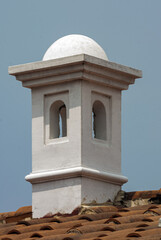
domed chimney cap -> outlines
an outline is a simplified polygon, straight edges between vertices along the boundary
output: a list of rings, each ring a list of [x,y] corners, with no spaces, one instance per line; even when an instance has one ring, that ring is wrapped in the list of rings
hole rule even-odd
[[[72,34],[73,35],[68,35],[61,38],[54,42],[48,49],[45,54],[43,58],[43,61],[47,60],[56,59],[60,58],[67,57],[80,54],[85,54],[89,55],[108,61],[107,55],[100,45],[98,44],[92,39],[84,35]]]

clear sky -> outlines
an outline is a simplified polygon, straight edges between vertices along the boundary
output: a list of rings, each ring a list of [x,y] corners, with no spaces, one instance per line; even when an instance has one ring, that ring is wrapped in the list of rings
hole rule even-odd
[[[11,211],[15,210],[20,207],[31,204],[31,185],[23,179],[31,170],[31,95],[30,90],[22,87],[20,82],[16,81],[14,77],[8,75],[8,66],[21,64],[36,61],[40,61],[48,47],[56,40],[64,35],[73,34],[82,34],[91,37],[103,47],[110,61],[111,61],[143,70],[143,78],[136,80],[135,85],[131,85],[128,91],[123,91],[122,96],[122,171],[124,175],[128,177],[129,181],[122,189],[129,191],[159,189],[161,186],[161,133],[161,1],[137,0],[133,1],[125,0],[52,0],[4,0],[0,0],[0,7],[0,123],[0,212]]]

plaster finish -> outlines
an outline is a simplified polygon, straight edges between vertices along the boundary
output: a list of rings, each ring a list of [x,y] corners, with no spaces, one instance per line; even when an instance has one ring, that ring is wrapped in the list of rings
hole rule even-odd
[[[33,126],[32,141],[33,145],[32,166],[32,173],[26,176],[26,180],[31,182],[37,190],[33,190],[33,196],[34,216],[41,217],[51,209],[53,213],[58,211],[70,213],[81,204],[100,203],[104,203],[108,200],[113,201],[122,184],[127,182],[127,178],[121,175],[121,93],[119,90],[103,86],[103,85],[83,80],[77,80],[64,83],[58,83],[54,85],[35,88],[32,89],[33,107]],[[59,99],[65,102],[67,109],[67,136],[59,139],[49,139],[47,132],[49,132],[49,127],[47,119],[49,119],[49,109],[52,103]],[[107,117],[106,121],[107,127],[107,140],[103,140],[93,139],[92,134],[92,106],[95,100],[100,100],[105,106]],[[60,197],[63,188],[58,189],[61,179],[65,181],[64,184],[70,185],[71,181],[81,177],[79,188],[74,186],[64,186],[63,191],[66,193],[67,199]],[[44,205],[44,199],[39,188],[39,183],[44,189],[48,188],[48,191],[45,190],[45,198],[50,198],[55,195],[55,200],[46,207]],[[75,196],[77,191],[81,191],[81,194],[77,200],[72,200],[69,205],[67,200],[71,197],[71,192]],[[38,214],[36,209],[40,209]],[[63,202],[60,205],[59,201]]]
[[[120,185],[110,184],[112,183],[107,183],[87,178],[82,178],[82,193],[81,204],[103,204],[107,204],[107,202],[113,202],[118,192],[120,191],[121,187]]]
[[[101,171],[105,171],[114,173],[121,174],[121,92],[110,88],[106,88],[102,86],[84,81],[72,81],[74,82],[41,88],[34,88],[32,91],[33,118],[32,119],[32,160],[32,172],[54,170],[81,166],[97,169]],[[59,139],[49,139],[49,124],[46,120],[49,116],[49,110],[51,103],[59,99],[65,102],[67,109],[67,136]],[[91,117],[92,105],[95,100],[100,100],[105,104],[107,116],[107,133],[108,137],[106,141],[92,138],[92,121]]]
[[[35,184],[32,185],[32,204],[33,218],[39,218],[44,216],[47,214],[52,213],[52,214],[60,212],[61,213],[70,213],[76,208],[81,205],[81,178],[73,178],[69,179],[56,181],[52,181],[43,183]]]
[[[136,78],[141,78],[143,73],[139,70],[119,64],[107,61],[94,57],[83,54],[79,55],[57,59],[45,61],[24,64],[16,66],[10,66],[8,70],[9,70],[9,74],[16,76],[17,80],[21,81],[23,86],[31,89],[42,86],[47,86],[64,82],[74,81],[79,79],[83,79],[87,81],[92,81],[107,86],[121,90],[128,89],[129,84],[134,84]]]
[[[64,180],[59,180],[47,182],[42,183],[32,184],[32,204],[33,218],[39,218],[44,216],[47,214],[54,214],[59,212],[63,214],[66,213],[72,213],[72,211],[83,204],[89,205],[94,204],[100,204],[104,203],[105,204],[109,201],[113,201],[117,193],[120,189],[120,186],[114,184],[110,184],[97,180],[79,177],[75,177],[77,178],[72,178]]]
[[[35,172],[62,169],[81,165],[81,86],[81,81],[75,81],[71,83],[61,84],[54,86],[47,86],[43,88],[34,88],[32,91],[32,155],[32,172]],[[49,118],[49,109],[51,104],[58,99],[62,100],[65,102],[67,109],[67,137],[60,138],[54,139],[49,139],[49,135],[45,132],[47,131],[49,132],[48,122],[46,122],[46,118]]]
[[[74,177],[85,177],[90,179],[94,179],[100,181],[110,183],[117,185],[121,185],[127,182],[128,180],[127,178],[119,174],[113,174],[115,173],[101,171],[97,169],[81,167],[74,167],[70,168],[55,170],[45,171],[37,172],[33,172],[25,177],[26,180],[33,184],[38,183],[46,182],[56,180],[73,178]]]
[[[83,54],[74,56],[10,67],[8,72],[12,75],[16,76],[17,80],[21,81],[23,86],[31,88],[32,92],[32,173],[27,176],[26,180],[31,182],[33,186],[33,211],[34,217],[41,217],[50,212],[55,213],[59,211],[69,213],[82,203],[90,203],[94,202],[103,203],[110,199],[112,201],[123,183],[127,181],[126,177],[122,176],[121,171],[121,91],[127,89],[129,85],[134,83],[136,78],[142,77],[141,71],[124,66],[91,56]],[[49,111],[51,104],[57,100],[61,100],[65,103],[67,111],[67,136],[62,138],[49,139]],[[104,104],[106,113],[107,136],[106,140],[93,139],[92,134],[92,107],[95,100],[101,101]]]
[[[115,89],[110,88],[95,84],[84,81],[82,83],[82,144],[82,165],[89,168],[93,167],[101,171],[105,171],[114,173],[121,174],[121,92]],[[92,106],[95,100],[99,100],[104,103],[106,108],[107,134],[107,140],[100,140],[92,137],[91,112]]]
[[[45,54],[43,58],[43,61],[65,57],[81,54],[87,54],[91,56],[97,57],[101,59],[108,60],[106,54],[100,45],[98,44],[92,39],[86,36],[81,35],[77,34],[73,34],[66,36],[59,39],[52,44],[48,49]]]

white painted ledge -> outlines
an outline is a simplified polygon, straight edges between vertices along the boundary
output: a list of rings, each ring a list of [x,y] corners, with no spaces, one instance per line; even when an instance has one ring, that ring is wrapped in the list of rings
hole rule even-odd
[[[83,54],[78,55],[56,59],[32,63],[24,64],[16,66],[9,66],[9,74],[15,76],[17,80],[22,82],[23,87],[32,88],[50,85],[55,84],[59,84],[62,82],[68,82],[78,80],[92,81],[102,85],[122,90],[128,89],[129,84],[133,84],[136,78],[142,77],[142,72],[139,70],[112,62],[111,62],[91,56]]]
[[[49,181],[53,181],[71,178],[78,177],[84,177],[97,180],[114,184],[119,185],[121,185],[127,182],[128,180],[127,178],[121,175],[112,173],[105,172],[89,168],[81,167],[74,167],[76,168],[65,169],[52,171],[40,172],[32,173],[28,175],[25,177],[26,181],[27,181],[33,184],[36,183],[40,183]]]

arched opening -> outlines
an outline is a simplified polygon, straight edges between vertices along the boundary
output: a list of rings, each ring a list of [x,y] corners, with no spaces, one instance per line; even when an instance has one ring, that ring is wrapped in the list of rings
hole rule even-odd
[[[103,104],[103,103],[98,100],[96,100],[93,105],[92,112],[92,134],[93,138],[104,140],[107,140],[107,136],[106,123],[106,113],[105,108]]]
[[[64,102],[59,100],[53,103],[50,108],[50,139],[59,138],[67,136],[67,124],[66,111],[66,107],[64,103]]]

